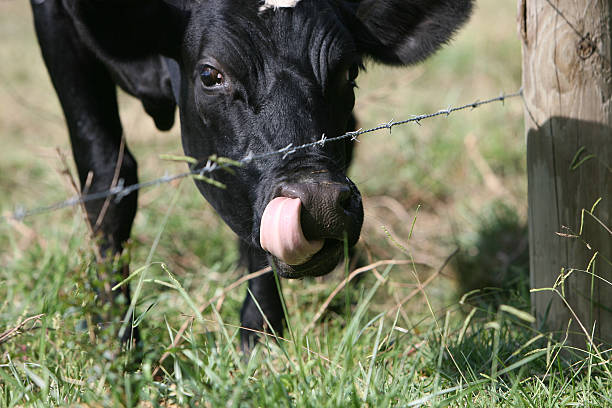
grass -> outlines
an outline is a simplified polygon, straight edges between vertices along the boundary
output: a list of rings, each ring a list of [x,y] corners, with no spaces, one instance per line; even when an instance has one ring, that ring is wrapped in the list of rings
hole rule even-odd
[[[143,280],[136,310],[144,348],[118,354],[114,336],[119,316],[95,302],[95,277],[109,266],[97,264],[80,209],[63,210],[27,219],[24,223],[0,223],[0,406],[298,406],[302,407],[389,406],[516,406],[527,407],[612,406],[609,350],[600,354],[587,343],[577,351],[531,322],[525,247],[526,194],[523,114],[520,102],[515,100],[408,126],[362,137],[351,176],[364,194],[366,217],[359,251],[367,263],[393,259],[397,264],[384,264],[364,272],[339,291],[346,273],[342,267],[324,278],[282,282],[290,329],[278,340],[268,335],[249,359],[238,352],[238,312],[247,290],[244,284],[225,290],[242,276],[235,238],[188,180],[142,191],[129,252],[132,271],[141,271],[131,284]],[[30,207],[62,200],[74,194],[60,154],[70,154],[61,112],[39,56],[26,2],[0,2],[0,141],[0,212],[12,211],[16,205]],[[356,109],[362,128],[514,91],[520,87],[520,45],[514,27],[514,2],[482,0],[472,21],[449,47],[421,66],[403,70],[370,66],[360,78]],[[146,180],[185,170],[183,165],[159,160],[160,153],[181,154],[178,129],[165,134],[155,131],[138,102],[121,94],[122,117],[130,148],[139,160],[140,178]],[[192,318],[178,346],[170,347],[180,327]],[[158,374],[153,374],[163,353],[170,352]],[[195,309],[213,299],[212,305],[199,314]]]

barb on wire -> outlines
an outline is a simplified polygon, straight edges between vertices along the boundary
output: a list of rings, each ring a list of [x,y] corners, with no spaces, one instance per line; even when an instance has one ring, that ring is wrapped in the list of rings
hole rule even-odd
[[[324,147],[326,140],[327,139],[325,133],[323,133],[320,140],[319,141],[320,146],[323,147]]]
[[[389,131],[389,134],[392,134],[392,128],[394,120],[393,118],[388,122],[387,123],[387,127]]]
[[[393,127],[411,123],[421,124],[422,120],[443,116],[447,117],[456,112],[469,109],[474,109],[483,105],[499,102],[504,103],[506,99],[522,96],[522,88],[516,92],[480,101],[481,100],[457,107],[450,106],[446,109],[434,113],[415,115],[408,119],[397,121],[392,120],[369,129],[359,129],[336,137],[328,138],[323,134],[319,140],[297,146],[290,144],[278,150],[255,154],[251,151],[244,157],[238,160],[219,157],[213,155],[203,161],[188,160],[191,165],[189,171],[172,175],[165,175],[157,179],[126,186],[123,179],[119,179],[116,186],[107,190],[73,197],[66,200],[45,206],[28,209],[18,206],[13,213],[0,218],[5,221],[21,221],[27,217],[43,214],[97,200],[113,197],[116,203],[135,191],[168,183],[177,180],[190,177],[210,183],[221,188],[226,188],[223,184],[207,176],[218,170],[231,171],[235,167],[240,167],[254,161],[263,160],[275,156],[280,156],[284,159],[298,151],[304,150],[347,139],[358,141],[358,136],[386,129],[390,132]],[[171,159],[185,161],[187,159],[176,156],[163,156]]]

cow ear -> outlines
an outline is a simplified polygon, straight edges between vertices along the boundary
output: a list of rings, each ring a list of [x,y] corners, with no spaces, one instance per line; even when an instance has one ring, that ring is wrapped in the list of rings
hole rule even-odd
[[[357,21],[357,27],[353,30],[358,46],[362,52],[383,63],[397,65],[413,64],[425,59],[450,40],[452,36],[463,24],[468,18],[472,9],[472,0],[363,0],[352,4],[353,11]]]
[[[74,23],[82,38],[93,46],[94,50],[112,58],[121,60],[142,58],[155,54],[161,54],[175,59],[179,58],[183,34],[190,14],[191,0],[64,0],[66,8],[73,18]]]

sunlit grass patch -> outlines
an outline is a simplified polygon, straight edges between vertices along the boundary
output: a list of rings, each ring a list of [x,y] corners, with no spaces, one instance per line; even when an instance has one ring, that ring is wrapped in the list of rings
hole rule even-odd
[[[584,343],[578,350],[564,344],[565,332],[555,336],[533,325],[528,303],[525,249],[526,194],[523,107],[518,99],[492,105],[361,137],[351,174],[363,194],[366,213],[362,238],[348,276],[365,267],[345,285],[346,273],[342,267],[323,278],[282,282],[291,330],[275,336],[266,333],[251,357],[239,352],[239,310],[247,292],[239,262],[236,238],[188,180],[169,184],[140,191],[139,208],[127,254],[131,260],[132,288],[143,278],[134,313],[142,338],[141,347],[122,352],[115,335],[124,317],[100,304],[98,274],[110,266],[97,263],[81,209],[63,210],[0,226],[0,406],[223,406],[376,407],[445,406],[468,407],[517,406],[525,407],[612,406],[611,351]],[[0,212],[49,204],[76,195],[61,158],[56,148],[70,156],[68,138],[56,98],[36,46],[26,2],[0,2],[0,141]],[[472,21],[450,45],[425,64],[407,69],[380,68],[370,63],[360,76],[356,112],[362,128],[516,91],[520,85],[520,45],[515,33],[514,2],[482,0]],[[186,170],[184,164],[160,160],[160,154],[181,154],[179,129],[163,134],[155,130],[138,102],[120,93],[122,117],[128,143],[138,160],[141,181]]]

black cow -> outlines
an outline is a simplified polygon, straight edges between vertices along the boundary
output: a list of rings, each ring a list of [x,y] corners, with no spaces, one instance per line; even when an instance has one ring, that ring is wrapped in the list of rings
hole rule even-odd
[[[184,153],[203,161],[211,155],[236,159],[259,153],[339,135],[352,130],[355,80],[365,58],[392,65],[407,65],[422,61],[447,41],[469,16],[473,0],[31,0],[38,38],[46,64],[63,108],[82,187],[91,173],[88,193],[107,190],[112,182],[121,148],[122,130],[116,99],[116,85],[139,99],[160,130],[171,129],[178,104]],[[241,252],[251,272],[271,264],[280,276],[290,278],[322,275],[332,270],[340,259],[344,238],[351,247],[358,241],[364,213],[358,189],[345,175],[352,151],[352,141],[323,144],[291,154],[252,162],[231,172],[218,172],[213,176],[228,187],[224,190],[202,181],[195,181],[201,192],[241,240]],[[104,200],[86,203],[89,221],[101,238],[101,252],[111,257],[120,254],[129,235],[137,205],[136,191],[115,204],[113,200],[98,223]],[[249,282],[250,289],[274,330],[282,332],[283,314],[273,274],[269,273]],[[262,330],[265,322],[254,300],[248,295],[241,312],[242,326]],[[133,155],[126,148],[118,174],[127,186],[137,182],[137,166]],[[246,331],[242,333],[243,347],[255,339]]]

